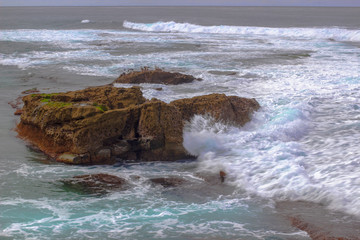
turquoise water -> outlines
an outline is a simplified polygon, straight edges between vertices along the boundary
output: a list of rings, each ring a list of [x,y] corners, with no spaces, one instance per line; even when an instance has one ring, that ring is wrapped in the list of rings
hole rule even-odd
[[[2,196],[0,208],[1,215],[2,237],[12,239],[48,239],[50,235],[52,239],[118,239],[119,237],[127,239],[157,239],[161,238],[170,239],[197,239],[208,236],[225,239],[231,239],[241,235],[247,239],[255,239],[272,236],[291,236],[298,237],[302,235],[288,230],[287,222],[281,217],[276,215],[271,207],[266,207],[260,210],[258,204],[268,204],[260,199],[234,198],[233,188],[219,184],[213,185],[207,184],[200,178],[193,177],[195,162],[132,164],[125,165],[80,167],[39,162],[38,158],[45,159],[42,155],[34,154],[33,159],[29,159],[17,169],[10,173],[1,175],[3,179],[16,179],[16,182],[7,182],[6,186],[2,186]],[[112,192],[105,195],[92,195],[70,191],[59,181],[72,175],[106,172],[118,176],[124,177],[134,185],[129,190],[118,192]],[[179,189],[165,189],[159,186],[155,187],[145,181],[148,176],[184,176],[190,183]],[[275,231],[264,233],[263,229],[269,227],[285,231],[281,232]],[[138,174],[142,177],[134,182],[132,175]],[[279,223],[286,225],[279,227]],[[277,224],[272,223],[275,219]]]
[[[250,9],[246,8],[222,8],[214,15],[214,8],[189,9],[185,8],[163,9],[127,8],[123,9],[97,8],[10,8],[0,18],[9,25],[0,29],[0,222],[0,239],[309,239],[307,234],[291,226],[288,220],[275,205],[282,201],[306,201],[322,205],[328,210],[359,218],[360,197],[358,173],[360,169],[358,141],[360,134],[360,94],[360,32],[355,9],[308,9],[317,13],[317,20],[295,21],[307,10],[302,8],[271,9],[257,22],[243,12],[264,12],[267,8]],[[157,67],[189,74],[202,78],[201,82],[175,86],[140,84],[146,98],[157,98],[166,101],[216,92],[257,99],[262,107],[243,128],[238,128],[214,121],[208,116],[195,116],[184,130],[184,147],[198,159],[167,163],[156,162],[152,163],[120,162],[114,165],[96,166],[71,166],[54,162],[41,153],[32,151],[25,142],[17,138],[13,129],[19,121],[8,102],[15,101],[22,91],[36,87],[42,92],[55,92],[79,89],[89,86],[109,84],[121,73],[129,69],[138,69],[143,66]],[[106,173],[125,178],[129,183],[129,189],[109,191],[105,194],[91,194],[67,187],[62,181],[77,175]],[[149,178],[164,177],[181,177],[187,182],[179,187],[167,188],[150,184]],[[288,18],[287,24],[265,20],[274,12],[280,14],[278,19]],[[324,21],[334,12],[343,16],[346,21]],[[224,183],[219,180],[219,170],[228,174]],[[38,11],[43,11],[41,24],[36,16]],[[132,85],[115,85],[122,88]]]

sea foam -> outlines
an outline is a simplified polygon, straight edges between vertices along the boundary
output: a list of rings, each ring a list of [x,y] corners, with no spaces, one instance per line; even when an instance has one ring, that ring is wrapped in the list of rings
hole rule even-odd
[[[224,170],[227,174],[227,182],[237,187],[240,192],[244,191],[250,196],[255,195],[267,199],[272,199],[276,201],[309,201],[323,204],[331,208],[359,216],[360,205],[356,200],[360,197],[358,192],[353,190],[353,181],[349,181],[352,177],[344,179],[340,171],[323,171],[315,166],[310,165],[308,152],[298,140],[307,134],[309,122],[307,115],[301,108],[289,110],[285,108],[274,116],[266,116],[262,110],[254,115],[252,122],[240,128],[225,125],[221,123],[216,123],[210,116],[195,116],[186,126],[184,133],[184,146],[189,153],[198,157],[200,171],[216,173]],[[322,174],[322,178],[317,177]]]
[[[160,21],[153,23],[139,23],[127,21],[123,21],[123,26],[126,28],[143,31],[168,32],[197,33],[227,34],[237,34],[246,36],[253,35],[265,35],[277,37],[300,38],[310,38],[333,39],[339,41],[360,41],[360,30],[352,30],[340,28],[275,28],[263,27],[241,26],[230,26],[226,25],[212,26],[205,26],[188,23],[178,23],[173,21],[165,22]]]

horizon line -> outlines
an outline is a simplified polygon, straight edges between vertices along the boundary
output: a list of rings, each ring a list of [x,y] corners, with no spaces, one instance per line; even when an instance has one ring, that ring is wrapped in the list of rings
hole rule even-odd
[[[328,6],[320,5],[219,5],[215,4],[211,5],[1,5],[0,3],[0,7],[342,7],[346,8],[351,7],[360,7],[360,3],[359,5],[326,5]]]

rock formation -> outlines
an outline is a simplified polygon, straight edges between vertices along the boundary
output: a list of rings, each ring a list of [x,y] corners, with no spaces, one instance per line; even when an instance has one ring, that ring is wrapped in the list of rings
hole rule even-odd
[[[213,94],[186,99],[177,100],[168,104],[157,99],[145,100],[139,87],[125,88],[117,88],[110,85],[96,87],[92,87],[81,90],[63,93],[45,94],[33,94],[23,97],[24,106],[22,110],[21,120],[17,127],[18,135],[27,140],[44,152],[58,161],[73,164],[101,164],[114,162],[116,158],[128,160],[155,161],[171,161],[190,157],[183,146],[183,128],[186,121],[190,120],[194,114],[210,114],[216,119],[240,126],[250,120],[251,113],[259,108],[259,104],[255,100],[220,94]]]
[[[114,82],[115,83],[129,83],[133,84],[146,83],[158,84],[175,85],[192,82],[195,80],[202,80],[192,77],[194,76],[177,73],[167,72],[160,69],[151,70],[145,67],[140,71],[135,71],[121,74]]]

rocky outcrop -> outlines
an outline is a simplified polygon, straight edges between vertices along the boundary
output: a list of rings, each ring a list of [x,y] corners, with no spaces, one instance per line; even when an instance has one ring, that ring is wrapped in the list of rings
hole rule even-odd
[[[135,84],[146,83],[157,84],[176,85],[186,83],[190,83],[196,80],[202,80],[192,77],[194,76],[177,73],[167,72],[160,69],[151,70],[145,67],[140,71],[135,71],[121,74],[113,83],[128,83]]]
[[[44,152],[58,161],[71,164],[96,164],[113,163],[116,158],[133,160],[150,161],[171,161],[190,157],[183,146],[183,126],[194,114],[210,114],[216,119],[240,126],[250,120],[251,113],[259,108],[259,104],[253,99],[249,99],[232,96],[228,97],[223,94],[215,94],[173,101],[169,104],[156,99],[146,100],[138,87],[126,88],[117,88],[107,84],[107,86],[93,87],[82,90],[64,93],[44,94],[34,94],[28,95],[23,98],[24,105],[21,116],[21,120],[17,127],[18,135],[27,140]]]

